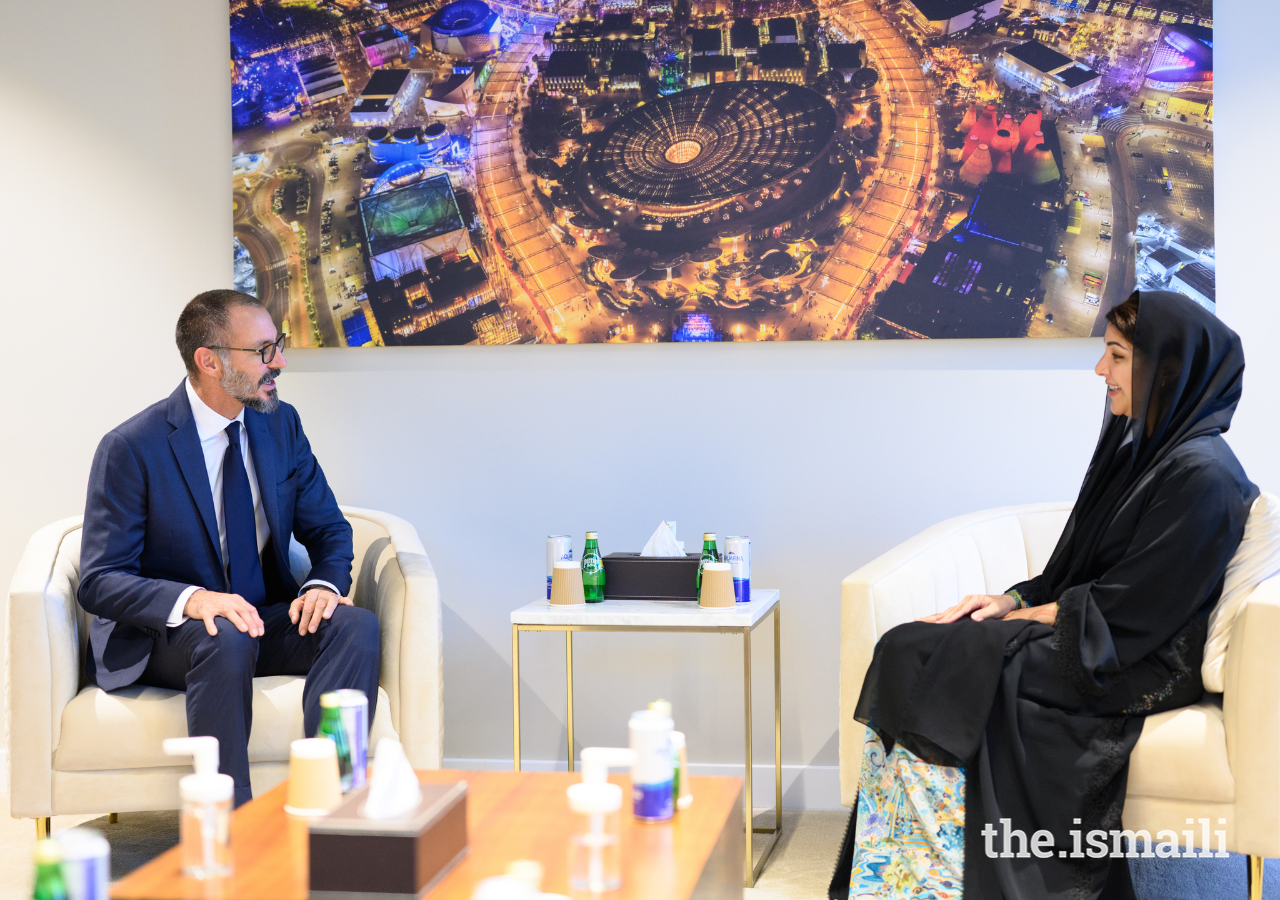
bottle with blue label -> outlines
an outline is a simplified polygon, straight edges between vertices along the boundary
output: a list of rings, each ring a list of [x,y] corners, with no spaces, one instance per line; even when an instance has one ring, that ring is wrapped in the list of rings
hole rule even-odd
[[[732,568],[733,582],[736,602],[743,603],[750,602],[750,538],[746,536],[728,536],[725,541],[726,547],[724,561],[729,562]]]
[[[656,710],[647,709],[633,713],[629,722],[630,745],[637,755],[631,771],[633,787],[633,813],[636,820],[644,822],[660,822],[672,819],[675,811],[674,774],[671,741],[673,722],[671,717]]]
[[[553,574],[555,562],[573,560],[572,538],[568,535],[553,535],[547,537],[546,557],[547,563],[546,588],[546,600],[551,600]]]

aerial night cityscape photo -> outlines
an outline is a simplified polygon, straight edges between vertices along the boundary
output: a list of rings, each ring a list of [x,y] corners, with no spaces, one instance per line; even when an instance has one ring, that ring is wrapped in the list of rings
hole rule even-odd
[[[1091,336],[1103,333],[1105,312],[1137,288],[1174,289],[1215,310],[1212,0],[560,0],[231,0],[234,285],[261,298],[295,347]]]

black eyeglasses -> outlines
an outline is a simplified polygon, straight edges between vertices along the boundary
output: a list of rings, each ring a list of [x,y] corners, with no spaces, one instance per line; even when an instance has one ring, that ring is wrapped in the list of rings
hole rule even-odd
[[[264,364],[269,365],[275,358],[277,351],[282,351],[288,342],[288,335],[282,335],[273,343],[269,343],[260,348],[238,348],[222,346],[210,346],[206,349],[221,350],[234,350],[244,352],[251,352],[259,354]]]

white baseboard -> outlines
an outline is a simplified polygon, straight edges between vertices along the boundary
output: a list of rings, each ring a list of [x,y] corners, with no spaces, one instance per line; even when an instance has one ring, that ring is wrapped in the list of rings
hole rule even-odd
[[[841,809],[838,766],[804,766],[783,764],[782,771],[784,808],[820,809]],[[753,795],[753,807],[766,808],[773,806],[774,790],[774,770],[771,764],[754,764]],[[511,759],[457,758],[444,758],[444,768],[480,770],[511,770]],[[744,769],[741,764],[690,763],[690,774],[741,777]],[[524,770],[534,772],[567,771],[565,761],[523,759],[521,764]]]

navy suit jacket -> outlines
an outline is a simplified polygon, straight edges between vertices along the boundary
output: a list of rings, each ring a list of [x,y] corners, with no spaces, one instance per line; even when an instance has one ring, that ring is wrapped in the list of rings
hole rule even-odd
[[[126,686],[140,678],[156,642],[168,640],[167,620],[181,592],[191,585],[222,592],[230,591],[221,555],[215,509],[202,448],[183,383],[172,394],[111,431],[100,442],[91,468],[82,536],[79,603],[92,616],[87,663],[89,678],[107,691]],[[340,511],[292,406],[283,402],[273,414],[262,414],[246,408],[244,420],[263,506],[271,537],[262,553],[269,603],[293,600],[299,591],[287,561],[290,533],[308,550],[313,565],[308,578],[326,580],[346,595],[351,586],[352,530]]]

